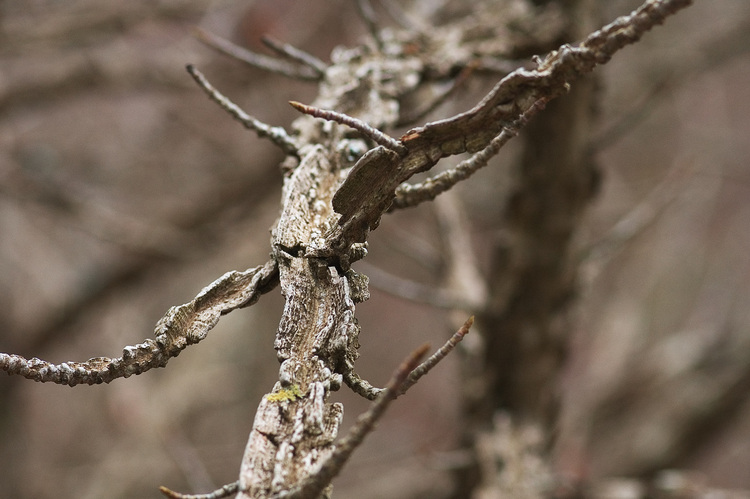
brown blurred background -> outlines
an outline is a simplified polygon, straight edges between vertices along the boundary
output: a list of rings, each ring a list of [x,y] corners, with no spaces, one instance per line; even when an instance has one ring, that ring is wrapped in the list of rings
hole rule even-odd
[[[219,89],[251,114],[273,125],[287,125],[296,117],[287,100],[312,101],[316,87],[248,68],[209,51],[189,35],[195,25],[260,51],[259,37],[267,34],[301,47],[326,61],[334,45],[354,43],[365,31],[352,2],[341,0],[210,2],[191,0],[96,2],[92,0],[0,2],[0,304],[0,350],[57,362],[111,356],[151,335],[155,323],[171,305],[185,303],[226,270],[250,268],[267,260],[271,227],[279,207],[279,152],[231,120],[195,86],[183,67],[194,62]],[[558,470],[571,476],[637,475],[668,467],[698,470],[713,487],[750,489],[750,169],[750,4],[742,0],[699,1],[601,69],[601,130],[591,141],[604,176],[601,191],[578,234],[582,272],[575,331],[556,452]],[[258,401],[272,386],[279,368],[271,345],[283,302],[275,291],[254,306],[225,317],[204,342],[185,351],[166,368],[103,386],[69,388],[0,375],[0,498],[158,498],[158,484],[185,492],[205,492],[235,479]],[[337,497],[439,497],[448,487],[458,425],[456,359],[449,359],[395,405],[336,482]],[[439,345],[454,329],[446,311],[381,292],[373,275],[372,299],[357,308],[362,327],[360,373],[381,385],[406,352],[426,341]],[[387,217],[372,237],[367,265],[431,286],[443,283],[443,242],[435,207],[427,205]],[[514,154],[513,146],[457,191],[481,262],[488,242],[498,237],[499,194],[491,188],[505,179],[502,167]],[[336,397],[345,403],[345,426],[368,405],[343,389]],[[480,78],[467,84],[461,110],[476,102],[493,82]],[[640,1],[602,1],[607,21],[639,5]],[[438,2],[423,1],[416,6],[425,13]]]

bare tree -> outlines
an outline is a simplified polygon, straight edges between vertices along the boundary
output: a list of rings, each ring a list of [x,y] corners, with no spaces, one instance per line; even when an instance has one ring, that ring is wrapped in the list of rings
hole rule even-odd
[[[279,284],[286,302],[274,345],[280,365],[278,380],[259,405],[237,482],[200,497],[317,497],[330,494],[332,480],[390,403],[455,347],[473,324],[470,318],[442,348],[420,365],[425,347],[408,356],[385,389],[377,389],[354,372],[360,333],[354,305],[369,298],[368,279],[350,266],[367,255],[367,238],[386,212],[410,207],[435,198],[486,165],[512,137],[527,126],[526,141],[546,147],[526,147],[514,188],[508,194],[507,222],[511,243],[501,248],[486,290],[476,290],[471,271],[456,257],[452,274],[464,297],[476,296],[455,309],[481,307],[477,316],[481,334],[465,363],[466,441],[475,454],[459,478],[464,490],[534,496],[550,494],[556,484],[542,460],[526,482],[507,485],[488,463],[523,461],[502,438],[518,434],[515,423],[498,415],[501,409],[531,428],[541,428],[542,438],[519,444],[518,454],[533,453],[523,446],[549,445],[558,416],[557,385],[569,340],[564,314],[575,290],[576,259],[570,241],[597,183],[589,146],[593,81],[578,81],[690,1],[648,1],[632,13],[594,32],[592,2],[553,3],[533,8],[522,2],[476,4],[470,14],[444,7],[445,22],[437,33],[386,3],[408,27],[381,31],[368,2],[357,3],[371,34],[365,45],[332,53],[330,64],[270,38],[267,42],[280,58],[262,56],[202,31],[199,35],[210,45],[252,65],[284,75],[318,82],[318,96],[311,106],[292,101],[293,107],[306,115],[292,123],[291,132],[261,123],[220,93],[193,65],[187,71],[211,98],[247,128],[272,141],[285,153],[281,212],[272,232],[270,261],[242,272],[229,272],[205,288],[190,302],[170,310],[157,325],[154,338],[125,349],[121,357],[58,364],[1,353],[2,369],[34,380],[72,385],[105,383],[165,365],[187,347],[204,339],[222,315],[253,304]],[[574,45],[563,45],[527,67],[509,71],[476,106],[452,117],[411,128],[397,139],[385,133],[416,123],[450,96],[474,72],[505,73],[512,62],[564,40],[584,40]],[[344,407],[328,398],[344,384],[374,403],[342,439],[336,441]],[[465,153],[471,157],[417,183],[406,183],[415,175],[431,171],[442,158]],[[447,207],[443,219],[450,235],[452,209]],[[163,489],[165,495],[189,497]]]

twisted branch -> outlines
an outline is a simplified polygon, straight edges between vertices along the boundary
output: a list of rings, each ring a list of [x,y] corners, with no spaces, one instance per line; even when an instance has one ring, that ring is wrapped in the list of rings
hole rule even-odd
[[[264,265],[241,272],[237,271],[228,272],[205,288],[190,302],[177,307],[172,307],[156,325],[154,339],[147,339],[143,342],[123,349],[122,358],[95,357],[85,362],[67,362],[55,364],[37,358],[27,359],[19,355],[0,353],[0,369],[10,374],[16,374],[35,381],[70,385],[108,383],[115,379],[140,374],[153,368],[166,366],[168,360],[179,355],[187,346],[200,342],[219,321],[220,316],[236,309],[252,305],[266,292],[274,288],[278,281],[278,271],[274,261],[269,261]]]

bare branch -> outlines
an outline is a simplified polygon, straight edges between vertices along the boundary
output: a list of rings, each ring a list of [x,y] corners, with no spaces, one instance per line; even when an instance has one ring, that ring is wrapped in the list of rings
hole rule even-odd
[[[458,345],[466,334],[468,333],[474,322],[474,316],[470,316],[457,332],[439,349],[425,361],[412,371],[410,373],[408,378],[401,387],[400,396],[404,393],[422,377],[430,371]]]
[[[230,41],[208,32],[199,28],[194,28],[194,34],[199,40],[208,46],[222,53],[245,63],[251,66],[295,79],[317,81],[321,79],[320,73],[312,69],[306,65],[294,64],[286,61],[260,54],[234,44]]]
[[[224,313],[253,303],[279,282],[286,302],[274,344],[281,367],[272,393],[261,400],[241,466],[239,481],[205,495],[185,495],[161,488],[166,497],[214,499],[236,493],[240,498],[263,497],[318,498],[384,413],[391,401],[406,391],[456,347],[472,326],[473,316],[431,357],[420,364],[426,346],[411,355],[396,371],[385,389],[377,389],[353,372],[360,332],[354,306],[368,298],[367,279],[349,270],[350,262],[364,256],[368,231],[375,228],[396,197],[396,207],[411,206],[440,194],[482,167],[546,102],[567,92],[571,81],[604,63],[619,49],[639,39],[643,33],[677,10],[690,4],[689,0],[651,0],[631,14],[598,31],[576,46],[564,46],[537,62],[537,69],[518,69],[501,80],[485,98],[469,111],[410,130],[397,141],[359,118],[291,102],[301,112],[354,128],[377,145],[348,168],[355,159],[343,161],[345,146],[338,126],[296,126],[294,139],[282,129],[258,122],[220,93],[191,65],[188,71],[209,97],[249,129],[277,143],[296,163],[284,178],[281,213],[272,233],[272,261],[257,269],[228,273],[207,287],[192,302],[171,309],[157,325],[154,338],[124,350],[121,359],[97,358],[85,362],[57,364],[0,353],[0,369],[32,379],[72,385],[102,383],[164,365],[189,345],[201,341]],[[198,29],[198,36],[211,47],[254,66],[293,77],[320,81],[320,100],[327,108],[365,110],[369,121],[386,130],[394,129],[402,99],[419,93],[430,80],[426,62],[432,45],[428,32],[389,38],[379,36],[369,0],[359,0],[358,6],[381,51],[368,47],[335,53],[330,68],[305,53],[274,41],[266,42],[292,62],[255,53]],[[343,377],[353,390],[375,401],[348,433],[335,445],[343,414],[342,404],[331,402],[330,392],[340,387],[342,365],[351,370]],[[441,158],[466,152],[475,155],[455,168],[414,187],[402,185],[414,175],[431,169]],[[404,119],[417,119],[448,96],[444,94],[414,116],[404,115]],[[465,67],[485,53],[472,53],[451,67]],[[314,122],[305,116],[297,124]],[[436,71],[444,79],[448,72]]]
[[[360,132],[366,137],[378,144],[397,153],[401,156],[407,155],[408,150],[399,141],[378,130],[365,122],[356,118],[335,111],[325,110],[312,106],[307,105],[294,101],[289,101],[290,105],[300,112],[310,115],[314,117],[336,122],[350,127]]]
[[[264,36],[260,38],[264,44],[281,55],[306,66],[318,73],[320,79],[323,77],[328,66],[326,63],[311,54],[289,44],[280,41],[268,36]]]
[[[344,374],[343,379],[347,386],[355,393],[369,400],[375,400],[385,389],[376,387],[366,380],[362,378],[352,369]]]
[[[179,355],[187,346],[200,342],[218,322],[220,316],[233,310],[254,304],[262,294],[274,288],[278,281],[278,271],[275,261],[270,261],[263,265],[243,272],[233,271],[227,273],[202,290],[193,301],[177,307],[172,307],[157,324],[155,330],[155,339],[147,339],[142,343],[124,348],[122,357],[112,359],[104,357],[92,358],[85,362],[67,362],[57,365],[37,358],[27,359],[19,355],[0,353],[0,368],[10,374],[16,374],[36,381],[70,385],[108,383],[115,379],[140,374],[152,368],[166,366],[168,360]]]
[[[359,264],[359,269],[370,278],[370,285],[388,294],[414,302],[426,304],[436,308],[445,309],[471,309],[470,303],[449,289],[439,288],[395,275],[375,266],[363,262]]]
[[[479,61],[472,61],[464,67],[458,75],[453,81],[448,89],[442,92],[424,107],[412,113],[404,113],[399,117],[398,126],[406,126],[414,123],[422,119],[441,105],[449,98],[454,95],[455,91],[463,85],[471,74],[479,67]]]
[[[474,318],[472,315],[455,334],[439,349],[435,353],[409,373],[409,377],[403,384],[399,392],[395,397],[401,396],[421,378],[431,370],[457,346],[468,333],[474,322]],[[368,399],[373,400],[382,394],[386,390],[375,387],[352,371],[348,373],[344,376],[344,380],[351,389],[356,393]]]
[[[373,38],[378,49],[382,50],[383,46],[383,42],[380,35],[380,31],[378,27],[375,13],[369,0],[356,0],[357,11],[367,27],[370,34]]]
[[[665,0],[661,2],[647,2],[628,16],[624,16],[590,36],[578,46],[565,45],[538,62],[537,70],[518,69],[504,78],[471,110],[446,119],[430,123],[410,130],[401,137],[399,145],[407,148],[406,156],[385,154],[389,149],[375,148],[362,157],[351,171],[334,199],[334,210],[342,215],[338,227],[328,234],[328,243],[335,248],[366,240],[367,232],[378,225],[381,214],[391,206],[397,187],[415,174],[428,170],[444,157],[467,152],[474,153],[484,150],[495,138],[501,144],[508,139],[503,133],[505,128],[510,127],[527,112],[535,113],[546,102],[567,92],[571,81],[590,72],[599,64],[606,63],[619,49],[638,40],[644,33],[676,11],[689,5],[692,0]],[[467,172],[485,165],[496,146],[492,147],[483,154],[469,160]],[[343,122],[340,114],[301,106],[302,111]],[[359,127],[373,128],[360,122]],[[367,196],[359,195],[366,190]]]
[[[408,147],[411,156],[421,155],[423,164],[415,170],[422,171],[428,167],[429,161],[435,162],[440,157],[467,152],[476,152],[486,147],[491,140],[501,132],[506,123],[516,119],[542,98],[550,100],[567,92],[571,81],[590,72],[598,65],[608,62],[615,53],[627,45],[637,42],[644,34],[656,25],[662,23],[666,17],[691,4],[693,0],[666,0],[646,2],[629,15],[620,17],[612,23],[593,33],[578,46],[564,45],[544,58],[537,60],[538,66],[536,70],[518,69],[501,80],[473,109],[452,117],[409,130],[400,140]]]
[[[266,124],[249,115],[217,90],[210,84],[203,74],[192,65],[187,65],[186,68],[188,72],[209,97],[221,107],[247,128],[256,132],[259,137],[264,138],[268,138],[284,152],[288,155],[298,155],[298,150],[297,145],[283,127],[274,127]]]
[[[171,499],[221,499],[237,493],[239,489],[239,479],[238,481],[225,485],[218,489],[210,493],[202,494],[182,494],[171,490],[166,487],[162,486],[159,489],[162,494]]]
[[[488,146],[468,159],[460,163],[455,167],[425,180],[418,184],[412,185],[404,183],[396,189],[396,197],[390,209],[393,210],[415,206],[423,202],[432,200],[440,194],[450,189],[459,182],[468,178],[481,168],[485,167],[488,163],[510,139],[518,135],[519,131],[528,123],[530,119],[545,107],[549,98],[540,98],[525,112],[511,124],[503,128],[502,132],[490,142]]]
[[[355,424],[340,441],[330,456],[325,460],[316,473],[311,475],[296,489],[286,494],[280,494],[278,498],[293,499],[316,499],[320,493],[341,470],[351,455],[362,442],[367,435],[372,432],[376,424],[392,401],[402,392],[402,388],[411,372],[414,371],[422,357],[424,357],[429,346],[423,345],[411,354],[396,370],[387,386],[367,411],[359,416]]]

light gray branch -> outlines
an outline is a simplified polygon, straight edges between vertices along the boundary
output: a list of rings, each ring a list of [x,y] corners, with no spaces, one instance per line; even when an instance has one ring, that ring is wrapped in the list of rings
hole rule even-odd
[[[463,325],[445,344],[426,360],[412,370],[407,378],[402,385],[396,397],[405,394],[407,390],[413,386],[417,381],[431,370],[452,351],[469,331],[474,321],[473,315]],[[370,400],[374,400],[378,397],[381,396],[385,389],[376,388],[368,382],[357,375],[353,370],[344,375],[344,379],[348,386],[356,393]]]
[[[197,27],[194,31],[196,37],[202,42],[208,46],[224,54],[234,58],[251,66],[295,79],[317,81],[321,79],[321,73],[308,65],[297,64],[260,54],[239,46],[225,39]]]
[[[327,64],[314,56],[298,48],[286,43],[277,40],[268,36],[263,36],[261,39],[264,44],[281,55],[299,63],[309,67],[318,74],[319,78],[323,77],[327,68]]]
[[[380,51],[365,47],[335,51],[322,79],[321,68],[258,55],[200,30],[197,35],[208,45],[252,65],[294,77],[319,81],[319,96],[312,106],[296,105],[307,114],[294,122],[294,140],[282,130],[258,122],[214,89],[194,67],[187,68],[208,96],[250,129],[267,136],[300,161],[284,173],[281,215],[272,231],[271,262],[244,272],[229,272],[207,287],[191,302],[171,309],[157,325],[155,338],[125,349],[120,359],[96,358],[83,363],[53,363],[0,353],[0,369],[32,379],[72,385],[102,383],[164,365],[189,345],[201,341],[224,313],[252,304],[278,283],[286,302],[273,345],[280,363],[278,381],[260,403],[242,461],[238,482],[202,497],[216,498],[236,490],[238,499],[278,497],[316,498],[330,493],[330,483],[394,398],[425,374],[458,344],[471,326],[472,318],[424,364],[417,366],[424,349],[410,356],[381,393],[354,374],[360,330],[355,315],[355,304],[368,299],[367,278],[351,270],[350,263],[366,255],[366,239],[397,197],[396,206],[408,205],[406,187],[398,188],[415,174],[430,170],[441,158],[466,152],[476,154],[461,166],[412,191],[435,196],[484,165],[547,101],[565,93],[574,79],[589,72],[671,14],[690,4],[690,0],[649,0],[632,13],[599,30],[577,46],[566,45],[537,61],[536,70],[518,69],[501,80],[475,107],[461,114],[412,129],[396,140],[380,130],[393,130],[407,112],[400,109],[403,97],[418,93],[429,72],[441,71],[425,62],[436,55],[428,52],[439,46],[440,32],[400,33],[376,37]],[[330,394],[344,382],[360,386],[360,392],[378,399],[340,442],[335,441],[343,418],[343,405],[330,401]],[[380,145],[353,160],[343,153],[351,132],[341,124],[354,127]],[[458,66],[464,68],[490,54],[453,48],[466,56]],[[321,125],[313,116],[332,120]],[[449,68],[437,78],[448,79]]]
[[[259,137],[264,138],[268,138],[288,155],[298,155],[298,147],[294,140],[289,136],[284,128],[271,126],[266,124],[247,114],[242,109],[213,87],[203,74],[192,65],[187,65],[186,68],[188,72],[209,97],[221,107],[247,128],[256,132]]]
[[[55,364],[35,358],[27,359],[19,355],[0,353],[0,368],[10,374],[16,374],[36,381],[70,385],[108,383],[115,379],[140,374],[153,368],[166,366],[168,360],[176,356],[189,345],[197,343],[205,338],[209,330],[215,326],[221,316],[235,309],[254,304],[262,294],[276,286],[278,269],[272,260],[264,265],[241,272],[235,271],[227,273],[202,290],[192,302],[176,307],[172,307],[156,326],[154,339],[147,339],[142,343],[124,348],[122,357],[116,358],[97,357],[84,362],[69,362]]]
[[[171,490],[165,487],[160,487],[160,492],[167,497],[171,499],[221,499],[237,493],[239,489],[239,481],[238,481],[225,485],[212,492],[204,494],[182,494]]]

